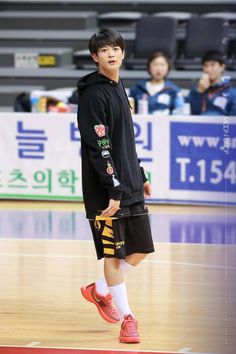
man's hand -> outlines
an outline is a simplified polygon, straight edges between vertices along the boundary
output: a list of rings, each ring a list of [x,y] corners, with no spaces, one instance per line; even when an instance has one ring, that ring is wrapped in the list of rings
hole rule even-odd
[[[120,204],[120,200],[117,200],[111,199],[110,198],[108,207],[104,210],[103,211],[101,214],[101,216],[113,216],[119,209]]]
[[[147,180],[144,184],[144,198],[150,198],[151,194],[151,186],[149,182]]]
[[[209,75],[205,73],[204,72],[201,78],[198,83],[197,90],[198,92],[202,93],[208,89],[210,85],[210,82]]]

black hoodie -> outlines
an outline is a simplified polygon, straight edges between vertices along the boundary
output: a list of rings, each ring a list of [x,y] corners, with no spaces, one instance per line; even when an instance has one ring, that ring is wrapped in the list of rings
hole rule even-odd
[[[82,172],[82,183],[84,200],[87,218],[91,219],[102,210],[108,207],[109,199],[121,200],[120,206],[124,207],[144,200],[143,191],[143,183],[147,180],[141,166],[140,168],[135,147],[135,143],[132,118],[127,97],[121,79],[118,83],[109,79],[96,71],[79,80],[78,85],[79,102],[78,113],[78,124],[81,136]]]

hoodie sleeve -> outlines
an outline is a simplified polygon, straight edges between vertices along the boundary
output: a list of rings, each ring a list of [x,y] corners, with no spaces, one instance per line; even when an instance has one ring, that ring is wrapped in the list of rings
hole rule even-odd
[[[142,178],[144,184],[147,180],[148,182],[148,177],[147,179],[144,168],[140,165],[141,161],[138,157],[138,161],[142,177]]]
[[[116,169],[112,157],[112,142],[109,135],[109,128],[107,124],[106,104],[105,99],[97,94],[93,95],[89,95],[89,92],[85,92],[81,97],[78,112],[78,124],[82,140],[86,146],[88,157],[94,169],[99,176],[100,181],[104,188],[108,193],[109,199],[120,200],[122,193],[122,187],[117,175]]]

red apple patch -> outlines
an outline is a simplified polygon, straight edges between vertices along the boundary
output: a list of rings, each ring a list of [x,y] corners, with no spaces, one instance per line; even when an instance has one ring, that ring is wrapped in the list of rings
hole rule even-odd
[[[99,136],[97,137],[101,137],[105,136],[105,126],[101,124],[97,125],[95,125],[94,127],[95,133]]]

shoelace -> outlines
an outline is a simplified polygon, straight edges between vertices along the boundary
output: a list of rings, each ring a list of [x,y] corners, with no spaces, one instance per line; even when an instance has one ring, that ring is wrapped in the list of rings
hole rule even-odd
[[[109,309],[111,312],[115,314],[117,312],[112,302],[112,297],[108,295],[107,296],[102,298],[102,299],[105,304]]]
[[[126,319],[124,322],[123,326],[123,330],[124,328],[126,329],[128,333],[132,333],[133,335],[134,331],[136,335],[137,333],[137,326],[135,322],[131,319]]]

